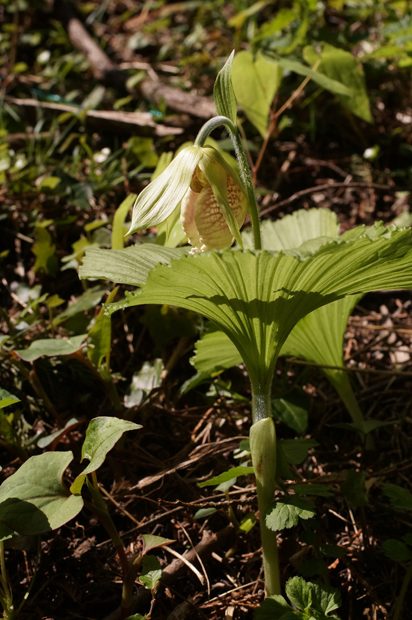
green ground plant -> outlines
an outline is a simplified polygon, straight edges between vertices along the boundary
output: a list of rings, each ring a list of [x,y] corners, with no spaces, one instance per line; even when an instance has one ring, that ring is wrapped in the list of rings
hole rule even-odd
[[[128,293],[126,299],[108,306],[108,311],[144,304],[172,304],[203,314],[223,331],[235,345],[245,363],[251,384],[253,417],[250,435],[250,449],[256,479],[267,596],[279,597],[281,589],[277,550],[277,530],[271,525],[276,477],[276,433],[271,408],[271,389],[275,364],[286,339],[299,320],[316,309],[346,297],[376,289],[407,288],[411,286],[412,240],[411,231],[376,224],[370,228],[359,227],[338,237],[320,237],[305,243],[295,250],[271,251],[261,249],[261,236],[251,175],[236,123],[236,100],[231,79],[232,55],[218,76],[215,87],[215,103],[219,116],[205,124],[199,133],[194,146],[186,148],[159,177],[140,194],[134,208],[130,233],[162,222],[171,217],[175,222],[183,199],[182,210],[194,203],[189,238],[197,235],[194,250],[162,248],[145,244],[117,251],[89,250],[80,271],[81,277],[107,278],[140,287],[136,292]],[[221,222],[227,221],[224,245],[230,245],[230,237],[243,246],[239,231],[239,223],[232,213],[226,175],[231,178],[247,199],[249,214],[252,222],[254,249],[213,250],[221,241],[213,239],[213,219],[203,222],[204,212],[210,205],[201,194],[205,187],[213,194]],[[233,139],[240,168],[240,180],[210,147],[202,147],[210,132],[219,125],[225,125]]]

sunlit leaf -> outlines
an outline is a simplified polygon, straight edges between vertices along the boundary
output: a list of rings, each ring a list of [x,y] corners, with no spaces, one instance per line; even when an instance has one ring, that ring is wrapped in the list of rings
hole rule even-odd
[[[254,473],[254,467],[238,466],[239,467],[234,467],[223,473],[199,484],[198,486],[201,488],[208,486],[214,486],[234,479],[239,476],[246,475]]]
[[[92,363],[97,368],[99,368],[104,360],[109,358],[111,349],[111,321],[102,308],[98,315],[93,326],[88,333],[88,346],[87,351],[88,357]],[[116,295],[119,287],[116,287],[110,294],[107,300],[107,303],[112,302]]]
[[[309,501],[291,497],[283,498],[273,503],[269,508],[266,517],[266,524],[268,528],[277,531],[290,528],[298,524],[299,519],[307,520],[315,516],[316,512],[315,506]]]
[[[16,350],[15,353],[23,360],[31,362],[36,360],[42,356],[53,356],[70,355],[81,349],[84,345],[87,335],[88,334],[82,334],[68,339],[61,338],[41,339],[33,341],[27,349]]]
[[[124,237],[125,233],[124,228],[124,223],[127,216],[132,206],[136,199],[136,194],[130,194],[119,206],[116,210],[113,220],[112,235],[112,242],[111,246],[113,250],[118,250],[123,249],[124,245]]]
[[[4,481],[0,488],[0,521],[21,534],[34,535],[55,529],[68,522],[78,514],[84,505],[81,497],[72,495],[62,482],[63,473],[73,458],[72,452],[51,452],[31,457],[11,476]]]
[[[88,459],[90,462],[73,484],[71,488],[72,493],[79,493],[81,486],[86,475],[95,471],[103,464],[107,454],[116,444],[123,434],[128,431],[137,430],[141,428],[141,426],[130,421],[112,417],[98,417],[91,420],[87,429],[86,436],[82,448],[82,456],[81,460]]]
[[[304,49],[303,55],[305,59],[309,64],[313,64],[320,58],[321,62],[317,70],[317,72],[326,76],[343,84],[351,90],[351,95],[339,94],[340,102],[352,112],[367,122],[372,122],[372,118],[370,110],[369,101],[366,89],[364,73],[362,67],[351,53],[341,49],[336,48],[327,43],[322,43],[320,57],[314,47],[308,46]]]
[[[262,55],[258,54],[254,60],[252,53],[246,51],[240,51],[234,58],[232,70],[232,78],[233,86],[237,101],[250,121],[264,138],[269,120],[269,113],[272,102],[281,80],[281,70],[275,63],[267,61]]]
[[[0,388],[0,409],[2,409],[18,402],[20,402],[20,399],[7,391],[6,389]]]
[[[143,565],[142,572],[139,577],[139,580],[145,588],[151,590],[155,589],[161,577],[162,572],[159,560],[156,556],[151,556],[145,555],[143,561]]]

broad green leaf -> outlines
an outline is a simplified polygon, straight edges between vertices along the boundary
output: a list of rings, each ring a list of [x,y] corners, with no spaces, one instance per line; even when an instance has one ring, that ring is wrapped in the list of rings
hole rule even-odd
[[[97,248],[91,248],[87,250],[79,271],[80,278],[96,278],[107,279],[117,283],[132,284],[138,286],[143,285],[146,281],[148,274],[158,263],[169,264],[172,259],[176,259],[189,252],[189,248],[167,248],[152,244],[134,245],[124,250],[105,250]]]
[[[127,216],[131,208],[137,197],[135,194],[130,194],[120,205],[116,210],[113,220],[112,231],[112,241],[111,246],[113,250],[119,250],[123,249],[124,245],[124,223]]]
[[[300,610],[304,611],[310,607],[312,603],[312,590],[310,586],[311,584],[306,583],[301,577],[292,577],[286,584],[286,593],[289,599],[294,606]]]
[[[17,350],[14,352],[22,359],[29,362],[32,362],[44,355],[49,356],[53,356],[70,355],[81,349],[84,345],[87,334],[83,334],[78,336],[74,336],[68,339],[59,338],[51,339],[41,339],[33,341],[27,349]]]
[[[161,537],[149,534],[147,535],[142,535],[143,543],[143,548],[142,553],[143,555],[147,554],[150,550],[174,543],[174,540]]]
[[[234,479],[239,476],[246,475],[254,473],[254,467],[239,466],[230,469],[227,471],[219,475],[201,483],[200,482],[198,486],[201,488],[208,486],[214,486]]]
[[[266,524],[268,528],[277,531],[290,528],[298,524],[299,519],[306,520],[314,517],[316,513],[315,507],[311,502],[293,497],[287,497],[273,503],[268,509],[266,516]]]
[[[46,274],[54,276],[56,274],[58,267],[58,261],[55,255],[56,247],[52,240],[51,234],[49,232],[46,228],[39,226],[35,226],[36,240],[32,248],[32,252],[35,254],[36,258],[33,268],[33,272],[44,271]]]
[[[298,403],[290,399],[279,398],[279,399],[272,399],[272,412],[273,416],[300,434],[305,434],[308,426],[308,413],[307,408],[303,407]]]
[[[145,555],[143,559],[143,565],[142,572],[139,577],[139,580],[146,589],[151,590],[155,589],[161,577],[162,572],[158,558],[154,556]]]
[[[281,80],[281,70],[275,63],[269,62],[259,53],[254,60],[252,53],[246,51],[241,51],[234,58],[232,70],[232,76],[233,86],[237,101],[250,121],[264,138],[265,136],[269,120],[269,113],[272,102]]]
[[[402,541],[394,539],[390,539],[385,541],[382,546],[384,550],[386,556],[390,559],[398,562],[402,562],[407,561],[412,559],[412,552]]]
[[[2,409],[18,402],[20,402],[20,399],[7,391],[6,389],[0,388],[0,409]]]
[[[72,451],[65,452],[51,452],[29,458],[14,474],[5,480],[0,488],[0,521],[21,534],[34,535],[58,528],[72,519],[79,513],[83,506],[83,499],[79,496],[72,495],[62,482],[63,473],[73,458]]]
[[[255,513],[253,512],[248,512],[242,519],[239,525],[239,530],[245,533],[247,533],[253,529],[257,522],[257,518]]]
[[[138,424],[125,420],[113,417],[97,417],[90,422],[86,432],[86,436],[82,448],[82,456],[81,460],[87,459],[91,462],[76,479],[71,488],[71,493],[79,493],[86,475],[95,471],[103,464],[107,454],[116,444],[123,434],[128,431],[137,430],[142,427]]]
[[[103,308],[101,309],[97,317],[93,326],[88,333],[88,346],[87,350],[88,358],[96,368],[99,368],[104,360],[108,360],[110,356],[111,346],[111,318],[106,315]],[[119,287],[115,287],[113,291],[109,295],[106,303],[112,302],[116,295]]]
[[[228,59],[223,67],[218,74],[214,87],[214,98],[217,114],[229,118],[236,127],[237,120],[237,105],[235,93],[232,82],[232,73],[233,69],[232,65],[234,57],[234,52],[233,50]]]
[[[16,533],[15,531],[3,523],[0,522],[0,542],[11,539]]]
[[[224,332],[220,331],[211,331],[203,336],[203,338],[197,341],[195,345],[195,355],[191,358],[191,362],[198,372],[204,373],[208,375],[227,369],[242,363],[242,359],[240,354],[235,346]]]
[[[271,380],[274,365],[281,348],[292,329],[303,316],[324,305],[347,295],[376,289],[407,288],[412,287],[412,232],[406,229],[387,228],[380,223],[368,229],[361,227],[336,239],[328,239],[312,253],[307,248],[280,252],[230,250],[182,256],[180,260],[172,260],[170,265],[157,265],[149,274],[141,291],[126,294],[126,300],[109,306],[111,311],[130,306],[148,304],[168,304],[183,307],[202,314],[214,322],[228,335],[239,351],[247,367],[252,383],[258,382],[262,385]],[[139,273],[140,265],[136,259],[134,269]],[[137,281],[132,275],[131,282]]]
[[[275,18],[270,21],[263,24],[259,31],[257,35],[253,40],[253,43],[256,43],[261,40],[265,38],[271,37],[279,32],[294,21],[299,17],[299,12],[295,10],[286,8],[281,8],[277,13]]]
[[[365,477],[364,473],[350,470],[347,474],[345,482],[341,486],[341,490],[350,503],[355,507],[366,506],[369,502],[365,490]]]
[[[327,43],[321,43],[321,56],[319,56],[314,47],[308,46],[303,51],[304,58],[309,64],[313,64],[320,58],[321,62],[317,70],[320,73],[325,75],[329,78],[342,83],[351,91],[351,95],[340,94],[339,98],[342,104],[352,112],[364,120],[370,123],[372,122],[372,118],[369,105],[369,101],[366,89],[364,73],[362,67],[351,53],[334,47]]]
[[[306,459],[308,454],[308,450],[315,447],[320,444],[314,440],[303,438],[297,438],[299,439],[281,440],[278,443],[278,445],[282,450],[288,462],[296,465],[302,463]]]
[[[392,506],[397,509],[409,511],[412,511],[412,494],[406,489],[397,485],[389,483],[385,483],[382,488],[385,494],[390,500]]]
[[[279,58],[275,56],[271,59],[278,64],[283,69],[291,71],[303,76],[309,77],[320,86],[333,93],[343,96],[350,97],[352,92],[349,88],[338,80],[332,79],[326,75],[317,71],[315,71],[309,67],[297,61],[284,58]],[[266,54],[265,55],[268,59],[272,58]]]

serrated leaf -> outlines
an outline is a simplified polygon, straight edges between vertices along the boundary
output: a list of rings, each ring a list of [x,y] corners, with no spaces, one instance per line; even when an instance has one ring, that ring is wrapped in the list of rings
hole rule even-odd
[[[145,555],[143,559],[143,565],[142,572],[139,577],[139,580],[146,589],[151,590],[155,589],[161,577],[162,572],[158,558],[154,556]]]
[[[316,512],[315,506],[311,502],[292,497],[285,497],[280,500],[278,500],[269,507],[266,517],[266,524],[268,528],[277,531],[290,528],[298,524],[299,519],[307,520],[315,516]]]
[[[347,473],[345,482],[341,486],[341,490],[350,503],[355,507],[366,506],[369,502],[365,490],[365,476],[363,472],[357,472],[352,470]]]
[[[233,50],[228,59],[223,67],[218,74],[215,82],[213,95],[217,114],[229,118],[236,127],[237,119],[237,104],[232,82],[232,65],[234,57],[234,52]]]
[[[402,541],[394,539],[390,539],[385,541],[382,546],[384,550],[386,556],[390,559],[398,562],[402,562],[407,561],[412,559],[412,552]]]
[[[0,409],[2,409],[18,402],[20,402],[20,399],[7,391],[6,389],[0,388]]]
[[[390,500],[391,504],[393,507],[401,510],[412,511],[412,494],[408,490],[396,485],[389,483],[385,483],[382,488],[385,494]]]
[[[341,599],[340,594],[335,588],[318,583],[308,583],[312,591],[312,609],[324,614],[325,616],[330,617],[329,614],[336,609],[341,606]]]
[[[234,58],[232,70],[232,76],[233,86],[237,101],[250,121],[264,138],[265,136],[269,121],[269,114],[272,102],[281,80],[281,70],[275,63],[267,61],[259,52],[255,58],[249,51],[240,51]]]
[[[372,119],[363,70],[357,60],[351,53],[341,49],[336,48],[324,41],[321,45],[321,53],[319,57],[314,47],[308,46],[304,49],[303,54],[305,59],[309,64],[313,64],[320,58],[321,62],[316,72],[324,75],[345,85],[352,92],[349,94],[339,94],[339,98],[342,104],[352,112],[367,122],[371,123]]]
[[[66,452],[52,452],[31,457],[11,476],[4,481],[0,488],[0,521],[21,534],[34,535],[58,528],[72,519],[79,513],[83,506],[83,499],[79,496],[72,495],[62,482],[63,473],[73,458],[72,451]]]
[[[293,612],[292,608],[281,595],[272,595],[274,596],[267,597],[255,611],[254,614],[254,620],[273,620],[284,619],[286,614]],[[300,614],[294,617],[301,618]]]
[[[310,587],[311,584],[306,583],[301,577],[293,577],[287,581],[285,588],[287,596],[293,605],[300,610],[304,611],[310,607],[312,603],[312,590]]]
[[[150,551],[156,548],[171,544],[176,541],[162,537],[149,534],[150,535],[142,535],[143,545],[142,554],[145,555]]]
[[[201,488],[208,486],[213,486],[218,485],[237,478],[238,476],[252,474],[254,473],[254,467],[239,466],[230,469],[227,471],[219,475],[201,483],[200,482],[198,486]]]
[[[71,493],[80,493],[81,488],[85,476],[97,470],[103,463],[107,454],[116,444],[121,437],[125,432],[140,429],[141,425],[125,420],[113,417],[97,417],[90,422],[86,432],[86,436],[82,448],[82,456],[81,460],[87,459],[91,462],[76,479],[71,488]]]
[[[33,341],[27,349],[16,350],[15,353],[22,359],[29,362],[32,362],[38,359],[42,356],[53,356],[70,355],[81,349],[84,345],[87,335],[86,333],[78,336],[74,336],[68,339],[59,338],[51,339],[41,339]]]

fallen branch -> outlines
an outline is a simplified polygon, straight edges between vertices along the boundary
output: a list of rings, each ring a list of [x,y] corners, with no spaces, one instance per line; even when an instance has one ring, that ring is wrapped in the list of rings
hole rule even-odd
[[[67,31],[70,41],[85,57],[89,63],[95,78],[104,84],[129,91],[132,95],[136,96],[136,91],[127,87],[128,74],[122,71],[105,53],[95,42],[65,0],[54,0],[54,11],[57,18]],[[199,118],[206,119],[213,117],[216,113],[213,101],[209,98],[185,92],[156,80],[145,78],[137,87],[144,98],[157,103],[164,101],[168,107],[179,112],[183,112]]]
[[[39,101],[35,99],[24,99],[9,97],[5,99],[9,103],[25,107],[39,107],[44,109],[53,110],[60,112],[69,112],[80,118],[84,115],[88,126],[100,128],[103,126],[107,130],[115,131],[123,133],[137,133],[143,136],[149,136],[156,135],[161,137],[166,136],[183,134],[184,129],[181,127],[172,127],[157,123],[153,119],[151,113],[142,113],[118,111],[110,111],[84,110],[76,106],[72,106],[65,104],[52,103]]]
[[[206,533],[198,544],[192,549],[183,555],[186,561],[190,563],[195,563],[198,557],[209,555],[217,548],[221,548],[225,545],[234,537],[235,533],[234,527],[230,524],[216,534],[212,533]],[[176,559],[169,564],[162,572],[162,576],[160,580],[159,590],[169,586],[181,576],[187,569],[186,565],[181,559]],[[132,607],[135,613],[143,613],[144,607],[150,603],[151,595],[150,591],[141,587],[133,598],[132,603]],[[104,618],[104,620],[120,620],[120,608],[113,612]]]

